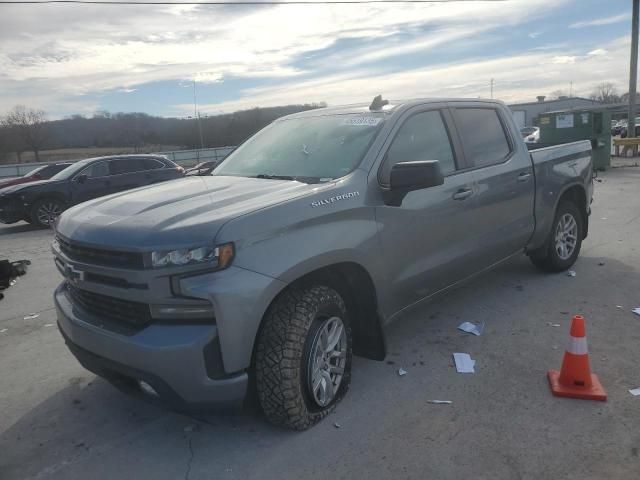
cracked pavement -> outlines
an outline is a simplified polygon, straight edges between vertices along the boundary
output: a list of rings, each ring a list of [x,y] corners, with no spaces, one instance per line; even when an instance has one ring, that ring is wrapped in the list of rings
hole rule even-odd
[[[630,396],[628,389],[640,387],[640,318],[630,310],[640,305],[640,168],[626,167],[600,174],[603,181],[596,184],[590,235],[574,268],[577,276],[539,274],[522,255],[443,297],[406,315],[389,328],[389,355],[384,362],[354,359],[352,388],[333,414],[306,432],[289,432],[269,426],[255,410],[239,416],[204,415],[197,418],[181,415],[125,395],[83,369],[65,348],[55,323],[51,294],[60,279],[49,252],[50,233],[21,224],[0,226],[0,257],[33,261],[28,274],[6,292],[0,304],[0,440],[0,479],[190,479],[385,478],[446,479],[635,478],[640,470],[640,397]],[[554,398],[549,391],[545,371],[559,368],[572,314],[586,315],[591,365],[610,396],[606,403]],[[468,352],[477,362],[475,375],[455,374],[452,352]],[[462,321],[485,322],[485,331],[479,338],[455,330]],[[431,399],[452,400],[452,404],[429,404]],[[409,373],[398,377],[398,367]],[[24,320],[32,312],[39,317]]]

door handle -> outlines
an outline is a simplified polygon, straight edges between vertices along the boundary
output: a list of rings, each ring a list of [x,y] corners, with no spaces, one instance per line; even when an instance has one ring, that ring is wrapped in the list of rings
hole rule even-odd
[[[527,172],[523,172],[518,175],[518,182],[524,182],[528,181],[531,176],[531,174]]]
[[[452,198],[455,200],[463,200],[469,197],[473,194],[473,190],[470,188],[462,188],[457,191],[457,192],[453,194]]]

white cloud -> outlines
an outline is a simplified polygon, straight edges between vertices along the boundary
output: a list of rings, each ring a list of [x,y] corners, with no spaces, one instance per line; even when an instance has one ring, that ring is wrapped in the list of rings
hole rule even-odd
[[[587,56],[588,55],[591,56],[600,56],[605,55],[609,52],[607,50],[602,48],[599,48],[588,52]]]
[[[631,14],[620,14],[616,15],[602,18],[597,18],[587,21],[583,21],[574,23],[569,25],[569,28],[582,28],[596,26],[608,25],[625,21],[631,22]]]
[[[576,62],[576,56],[564,55],[558,55],[560,56],[555,56],[551,59],[551,63],[558,64],[572,64]]]

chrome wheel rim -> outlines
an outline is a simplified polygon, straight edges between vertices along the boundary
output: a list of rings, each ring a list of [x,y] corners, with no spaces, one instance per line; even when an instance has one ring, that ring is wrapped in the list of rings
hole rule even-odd
[[[317,332],[311,346],[308,369],[308,387],[313,399],[318,406],[324,407],[330,404],[337,394],[343,377],[346,363],[347,341],[344,323],[339,317],[334,316],[325,320]]]
[[[62,209],[60,205],[54,202],[46,202],[39,207],[37,213],[37,217],[39,222],[44,225],[52,225],[55,219],[62,213]]]
[[[559,220],[556,228],[555,237],[555,249],[558,256],[561,260],[568,260],[574,252],[576,247],[578,231],[578,225],[573,215],[565,212]]]

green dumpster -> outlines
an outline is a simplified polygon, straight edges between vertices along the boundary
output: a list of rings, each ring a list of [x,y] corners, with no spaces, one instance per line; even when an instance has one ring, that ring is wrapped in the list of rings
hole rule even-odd
[[[610,131],[611,113],[605,110],[589,109],[577,109],[579,110],[560,111],[541,114],[538,118],[538,125],[540,129],[540,146],[554,145],[582,140],[591,140],[593,151],[592,155],[595,169],[604,170],[610,166],[611,146],[611,136]]]

